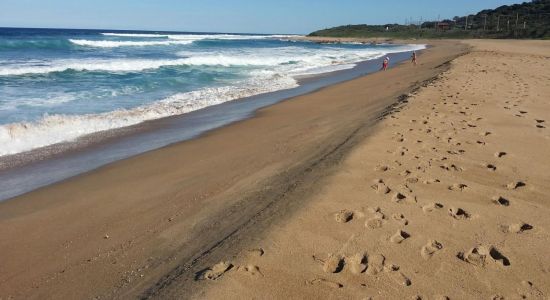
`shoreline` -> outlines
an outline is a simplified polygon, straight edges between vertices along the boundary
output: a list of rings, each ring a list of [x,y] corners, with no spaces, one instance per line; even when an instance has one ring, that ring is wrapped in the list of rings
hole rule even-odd
[[[325,87],[354,79],[378,71],[380,58],[357,63],[357,66],[351,69],[319,74],[297,79],[299,87],[247,97],[208,107],[184,114],[150,120],[134,125],[90,134],[82,137],[73,142],[64,142],[21,153],[0,157],[0,201],[4,201],[35,189],[52,184],[95,169],[101,166],[173,144],[199,137],[207,132],[253,116],[258,109],[298,96],[314,92]],[[389,53],[394,60],[391,64],[398,64],[407,60],[410,52]],[[78,161],[87,161],[85,167]],[[230,118],[224,116],[233,114],[236,115]]]
[[[208,265],[220,255],[220,250],[258,236],[274,221],[288,216],[296,207],[305,204],[298,201],[293,202],[293,192],[300,190],[304,196],[312,184],[334,171],[335,164],[359,141],[368,137],[372,127],[388,107],[394,105],[397,98],[446,69],[445,63],[466,50],[465,46],[444,42],[426,51],[416,69],[408,64],[331,86],[260,109],[255,116],[206,133],[199,138],[169,146],[132,157],[0,203],[1,247],[12,260],[5,265],[0,276],[0,290],[8,296],[81,297],[112,297],[145,295],[154,296],[179,286],[179,279],[189,280],[197,269]],[[32,274],[16,270],[27,270],[32,266]]]

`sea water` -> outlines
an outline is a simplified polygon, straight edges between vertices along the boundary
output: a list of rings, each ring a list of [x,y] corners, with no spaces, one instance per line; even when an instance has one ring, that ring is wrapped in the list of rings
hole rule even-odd
[[[353,68],[358,62],[380,58],[388,54],[423,49],[422,45],[380,45],[353,43],[341,44],[323,44],[293,40],[294,36],[169,32],[141,32],[98,30],[31,29],[0,28],[0,156],[19,153],[62,142],[72,141],[87,134],[134,125],[149,120],[182,114],[225,102],[259,94],[292,88],[298,85],[297,78],[304,75],[312,75]]]

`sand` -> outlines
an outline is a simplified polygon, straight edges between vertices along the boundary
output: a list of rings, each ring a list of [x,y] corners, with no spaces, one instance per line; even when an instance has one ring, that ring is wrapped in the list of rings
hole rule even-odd
[[[390,70],[343,83],[260,110],[255,117],[209,133],[196,139],[140,155],[13,199],[0,204],[0,247],[3,259],[0,271],[0,298],[120,298],[137,297],[172,298],[285,299],[289,298],[380,299],[501,299],[527,298],[544,299],[550,295],[550,217],[550,175],[547,171],[550,160],[550,109],[547,98],[550,93],[550,42],[521,41],[470,41],[468,47],[456,41],[431,41],[436,46],[423,52],[416,67],[406,63]]]
[[[520,41],[470,41],[473,51],[452,61],[451,68],[429,84],[412,93],[406,103],[396,108],[377,125],[374,134],[354,148],[341,164],[337,172],[319,183],[319,192],[290,218],[272,227],[255,245],[266,252],[260,257],[252,257],[244,250],[230,261],[235,265],[255,265],[264,275],[259,277],[235,270],[227,273],[222,280],[201,283],[205,288],[194,298],[259,299],[268,296],[273,298],[336,299],[545,299],[550,295],[550,217],[550,172],[550,131],[547,127],[550,116],[550,42]]]

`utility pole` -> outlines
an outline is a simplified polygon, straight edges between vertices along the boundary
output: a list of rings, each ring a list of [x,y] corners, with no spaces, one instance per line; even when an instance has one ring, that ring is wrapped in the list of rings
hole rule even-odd
[[[466,16],[465,25],[465,30],[467,30],[468,22],[468,16]]]
[[[487,14],[485,14],[484,17],[484,31],[486,31],[487,27]]]
[[[499,28],[500,22],[500,15],[498,15],[497,20],[497,32],[500,30],[500,26]]]
[[[518,32],[518,25],[519,17],[519,13],[516,14],[516,19],[514,31],[514,34],[517,38]]]
[[[525,31],[526,27],[526,21],[524,21],[523,28]]]
[[[510,19],[508,16],[507,21],[507,31],[511,30],[510,29]]]

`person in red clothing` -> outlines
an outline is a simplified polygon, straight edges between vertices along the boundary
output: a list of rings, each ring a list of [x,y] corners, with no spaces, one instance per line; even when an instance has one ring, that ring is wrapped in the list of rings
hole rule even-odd
[[[387,57],[383,60],[382,69],[382,70],[386,71],[388,67],[389,62],[389,58]]]

